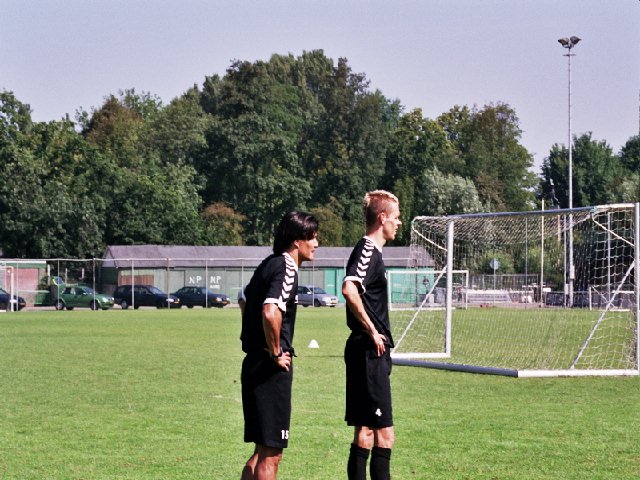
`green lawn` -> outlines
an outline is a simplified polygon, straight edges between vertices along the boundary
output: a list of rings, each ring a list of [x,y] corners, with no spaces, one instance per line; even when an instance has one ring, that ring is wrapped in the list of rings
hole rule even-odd
[[[116,311],[26,312],[0,315],[0,479],[238,479],[244,461],[252,449],[243,443],[239,377],[241,359],[238,309]],[[391,469],[395,479],[640,479],[640,378],[517,379],[437,371],[396,366],[392,375],[397,436]],[[343,479],[351,433],[342,420],[344,376],[342,349],[347,334],[343,309],[300,309],[296,333],[298,357],[295,361],[294,406],[290,448],[285,452],[279,479]],[[306,348],[312,339],[319,341],[319,350]]]

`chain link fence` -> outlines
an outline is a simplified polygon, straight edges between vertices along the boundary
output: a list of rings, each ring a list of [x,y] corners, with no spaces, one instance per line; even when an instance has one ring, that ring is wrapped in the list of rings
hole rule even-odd
[[[71,287],[81,286],[90,288],[89,296],[102,294],[112,296],[117,287],[123,285],[149,285],[171,294],[184,286],[207,287],[212,293],[228,295],[232,305],[237,305],[237,295],[247,283],[263,258],[229,258],[223,259],[205,258],[201,259],[187,258],[85,259],[61,259],[0,260],[0,287],[24,298],[29,308],[55,308],[62,295],[71,291]],[[314,262],[308,262],[299,269],[299,285],[312,285],[324,289],[327,293],[338,296],[342,303],[341,285],[347,258],[337,260],[332,257],[330,267],[318,257]],[[318,268],[318,263],[326,265]]]

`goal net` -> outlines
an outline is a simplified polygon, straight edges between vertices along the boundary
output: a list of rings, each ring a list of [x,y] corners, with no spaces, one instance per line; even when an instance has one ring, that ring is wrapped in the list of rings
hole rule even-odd
[[[639,206],[632,203],[566,210],[552,210],[535,212],[479,214],[438,217],[417,217],[412,221],[411,256],[406,270],[389,272],[389,301],[395,346],[392,353],[395,363],[474,372],[521,376],[639,375],[638,312],[638,268]]]
[[[437,271],[433,269],[410,269],[406,270],[387,270],[388,282],[389,306],[391,311],[402,310],[410,310],[415,311],[419,307],[423,309],[432,309],[443,310],[446,300],[446,281],[445,270]],[[467,303],[468,281],[468,270],[455,270],[452,274],[454,278],[453,283],[454,293],[452,300],[454,308],[466,307]]]

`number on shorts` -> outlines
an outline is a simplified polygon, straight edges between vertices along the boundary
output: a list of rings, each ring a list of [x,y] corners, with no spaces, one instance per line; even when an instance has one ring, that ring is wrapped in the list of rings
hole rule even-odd
[[[289,430],[281,430],[281,436],[283,440],[287,440],[289,437]]]

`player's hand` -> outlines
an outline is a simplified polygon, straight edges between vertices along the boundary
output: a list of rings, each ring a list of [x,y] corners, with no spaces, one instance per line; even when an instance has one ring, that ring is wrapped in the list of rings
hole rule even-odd
[[[282,356],[274,358],[274,362],[284,370],[288,372],[290,368],[291,360],[291,356],[290,352],[284,352]]]
[[[386,336],[382,334],[378,333],[375,333],[372,338],[375,346],[376,350],[378,356],[382,356],[385,352],[386,350],[386,346],[385,344],[386,340]]]

